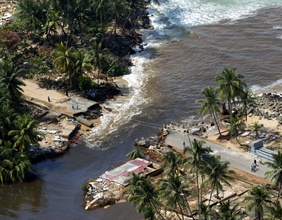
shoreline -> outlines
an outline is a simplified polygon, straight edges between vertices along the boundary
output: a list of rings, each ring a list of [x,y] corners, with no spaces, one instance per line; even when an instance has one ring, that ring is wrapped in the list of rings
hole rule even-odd
[[[23,86],[24,91],[24,95],[29,102],[33,102],[38,105],[40,105],[44,108],[48,108],[49,105],[49,111],[56,117],[64,115],[63,121],[71,121],[68,119],[68,115],[71,115],[70,108],[70,104],[66,108],[66,101],[69,101],[73,96],[78,100],[84,99],[84,98],[71,94],[70,97],[67,97],[62,93],[55,90],[50,90],[39,88],[37,84],[31,81],[25,81],[26,83],[28,82],[29,90],[33,92],[29,93]],[[268,98],[271,102],[276,103],[278,98],[280,101],[280,95],[279,97],[276,92],[274,93],[270,93],[258,96],[259,104],[261,110],[257,111],[256,114],[252,114],[248,116],[247,125],[247,129],[250,130],[250,126],[255,122],[259,121],[263,128],[264,132],[279,133],[279,137],[269,142],[266,147],[270,148],[279,140],[282,135],[282,121],[279,122],[280,113],[273,114],[273,109],[272,111],[267,107],[274,105],[264,100]],[[70,135],[74,130],[76,132],[70,144],[75,144],[79,138],[84,138],[90,132],[92,128],[84,124],[76,122],[78,121],[74,119],[71,123],[75,125],[68,134]],[[234,141],[217,140],[216,129],[204,133],[204,139],[216,143],[221,144],[224,142],[227,148],[231,148],[238,151],[244,151],[243,147],[234,146],[238,144]],[[128,86],[128,82],[121,77],[123,76],[112,79],[112,83],[118,87],[116,88],[123,88]],[[114,109],[107,109],[102,103],[96,104],[99,106],[101,115],[105,114],[108,112],[114,111]],[[93,124],[93,127],[97,127],[101,125],[100,117],[96,117],[98,118],[88,120]],[[196,131],[198,129],[208,125],[200,124],[203,123],[200,119],[196,119],[193,121],[198,122],[199,126],[191,129]],[[52,94],[51,103],[44,99],[46,98],[49,94],[50,98]],[[246,137],[241,137],[242,141],[245,143],[249,141]],[[226,124],[222,123],[221,126],[222,131],[224,132]],[[62,133],[63,127],[57,129],[58,133]],[[281,103],[281,107],[277,108],[282,110],[282,100]],[[118,96],[123,96],[122,91]],[[68,138],[68,135],[64,135],[64,138]],[[278,149],[282,145],[278,144]],[[75,119],[75,115],[71,118]],[[41,125],[41,128],[46,125]],[[49,142],[52,142],[49,137]],[[208,121],[213,121],[209,119]],[[79,128],[77,127],[79,123]],[[269,112],[271,113],[264,113]]]
[[[42,141],[39,142],[39,146],[40,150],[36,153],[39,154],[39,158],[50,158],[54,156],[58,156],[62,154],[72,146],[76,144],[78,139],[82,138],[90,132],[93,127],[101,126],[100,116],[112,111],[112,109],[108,109],[101,103],[89,100],[71,93],[67,96],[63,93],[53,89],[40,88],[35,80],[24,80],[26,86],[22,87],[24,96],[28,105],[32,105],[32,113],[37,114],[33,116],[39,121],[38,130],[43,134]],[[117,77],[111,82],[118,88],[122,88],[128,85],[126,80],[122,79],[122,75],[121,77]],[[86,119],[82,121],[79,115],[82,115],[94,106],[94,118]],[[78,103],[79,109],[72,109],[73,105]],[[123,96],[122,91],[118,96]],[[50,103],[47,98],[47,97],[50,97]]]

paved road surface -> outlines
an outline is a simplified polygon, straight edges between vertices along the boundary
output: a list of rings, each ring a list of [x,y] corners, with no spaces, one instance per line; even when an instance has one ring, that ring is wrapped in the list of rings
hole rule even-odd
[[[210,146],[213,151],[213,154],[218,155],[220,155],[222,160],[230,162],[230,166],[236,169],[264,178],[264,175],[267,170],[269,170],[267,166],[265,165],[260,164],[258,158],[256,158],[258,166],[257,167],[257,171],[255,172],[251,172],[251,166],[254,161],[254,156],[247,152],[245,153],[238,152],[227,148],[223,146],[204,140],[205,142],[204,146]],[[173,130],[169,130],[169,133],[165,140],[166,144],[172,146],[178,150],[183,150],[183,143],[184,141],[187,146],[189,143],[188,134]],[[189,135],[192,142],[194,138],[199,139],[201,139],[199,137]],[[265,160],[261,161],[264,162]]]

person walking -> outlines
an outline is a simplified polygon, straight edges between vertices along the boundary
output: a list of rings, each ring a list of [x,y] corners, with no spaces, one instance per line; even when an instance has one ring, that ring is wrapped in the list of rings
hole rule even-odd
[[[251,167],[251,172],[255,172],[255,166],[256,168],[255,164],[252,164]]]

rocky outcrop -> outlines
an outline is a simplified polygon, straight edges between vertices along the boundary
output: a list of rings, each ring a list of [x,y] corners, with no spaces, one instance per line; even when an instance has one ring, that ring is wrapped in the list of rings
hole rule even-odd
[[[265,93],[256,98],[256,107],[253,108],[253,114],[259,116],[263,117],[267,119],[276,119],[281,125],[282,123],[282,94],[270,93]]]

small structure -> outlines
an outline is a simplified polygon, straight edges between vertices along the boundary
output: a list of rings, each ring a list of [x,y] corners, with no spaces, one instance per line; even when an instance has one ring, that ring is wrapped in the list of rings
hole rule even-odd
[[[259,157],[262,158],[272,161],[273,159],[273,155],[277,154],[277,152],[271,150],[264,147],[263,146],[263,140],[260,139],[260,140],[255,141],[251,143],[251,153],[254,154]]]
[[[130,174],[134,173],[136,174],[143,173],[146,175],[156,175],[156,172],[152,172],[157,170],[153,167],[153,163],[144,159],[138,158],[135,159],[130,161],[110,171],[105,172],[101,177],[102,178],[112,182],[114,182],[124,186],[126,186],[126,180],[130,178]]]
[[[263,147],[263,140],[259,139],[260,140],[257,140],[251,143],[251,153],[256,154],[256,150],[257,150]]]
[[[88,189],[85,195],[84,201],[85,205],[85,209],[93,209],[102,207],[113,204],[120,199],[123,188],[127,185],[126,180],[130,178],[130,174],[134,173],[137,174],[142,173],[147,176],[154,176],[160,174],[162,170],[159,165],[151,162],[144,159],[137,158],[127,162],[120,166],[110,171],[107,171],[103,174],[97,179],[93,181],[88,181]]]

